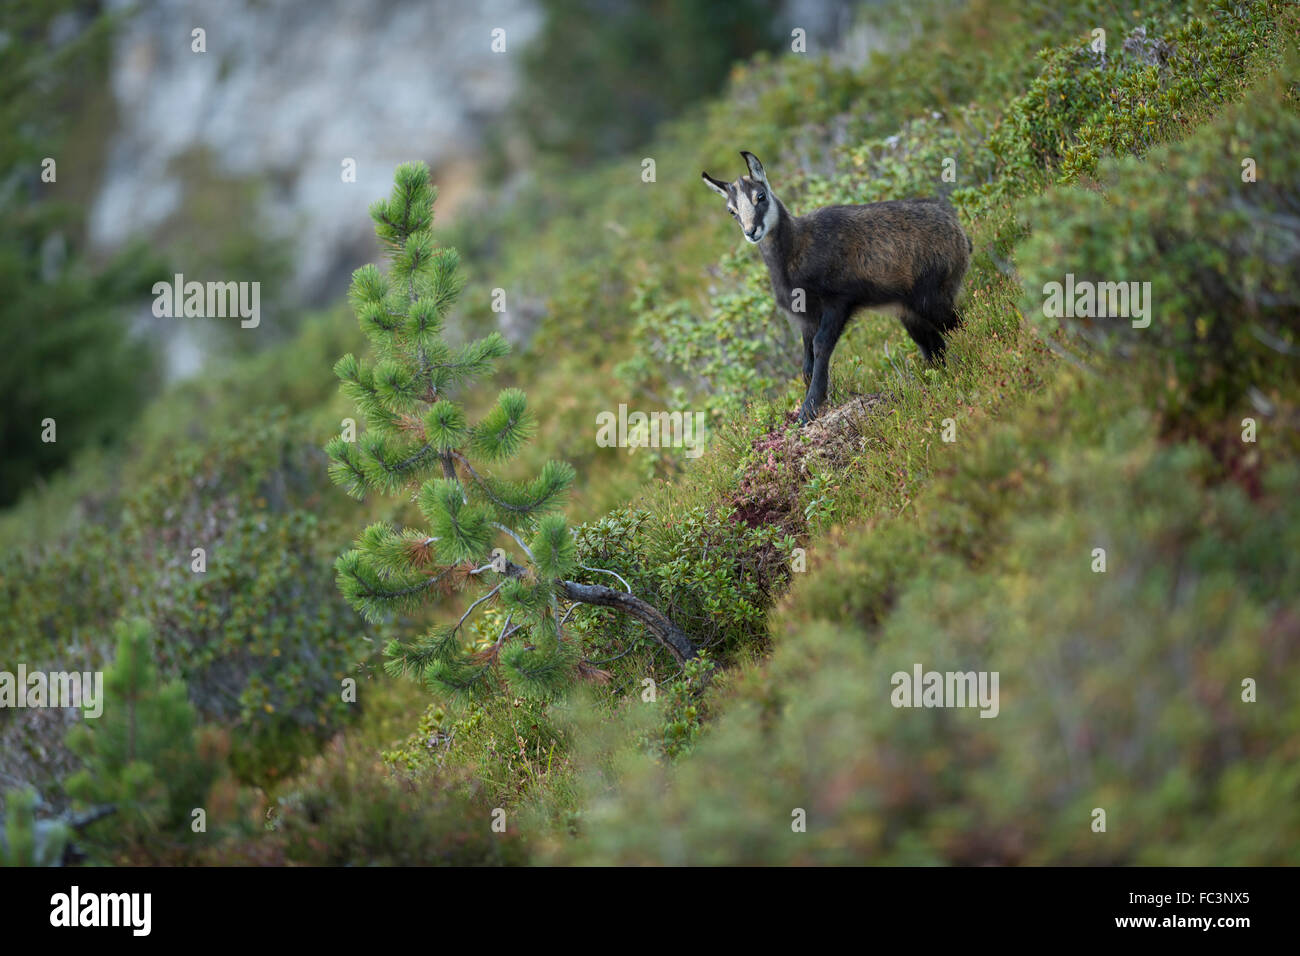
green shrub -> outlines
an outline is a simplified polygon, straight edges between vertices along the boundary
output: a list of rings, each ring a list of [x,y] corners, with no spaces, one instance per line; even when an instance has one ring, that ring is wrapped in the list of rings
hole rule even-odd
[[[1100,189],[1058,189],[1030,204],[1031,237],[1017,250],[1025,281],[1025,310],[1042,328],[1055,329],[1058,323],[1111,353],[1141,358],[1148,369],[1153,398],[1177,427],[1202,426],[1243,405],[1246,394],[1266,395],[1278,381],[1295,376],[1300,348],[1300,297],[1294,282],[1300,271],[1300,164],[1293,145],[1300,137],[1300,103],[1276,87],[1256,93],[1201,130],[1193,139],[1154,151],[1143,161],[1128,159],[1102,164]],[[1147,318],[1056,318],[1045,314],[1046,283],[1064,283],[1068,272],[1077,282],[1149,283]],[[1258,163],[1257,181],[1243,181],[1246,158]]]
[[[707,717],[705,700],[703,692],[714,669],[706,653],[686,664],[680,679],[673,682],[667,687],[662,700],[664,714],[660,739],[656,743],[666,758],[671,760],[690,753],[701,734]]]
[[[1188,111],[1224,102],[1240,92],[1249,75],[1250,55],[1274,40],[1279,7],[1266,3],[1244,5],[1222,0],[1210,4],[1203,17],[1192,15],[1193,5],[1167,10],[1119,31],[1109,17],[1097,17],[1097,27],[1108,28],[1105,51],[1093,51],[1089,35],[1041,51],[1041,73],[1010,103],[987,145],[999,162],[996,181],[980,189],[1004,195],[1022,195],[1024,181],[1033,182],[1040,170],[1054,172],[1065,182],[1092,171],[1103,156],[1140,155],[1186,122]]]
[[[35,816],[37,794],[29,789],[10,790],[6,795],[6,812],[0,819],[0,867],[60,866],[72,833],[70,828],[61,822],[49,822],[44,828]]]
[[[264,781],[283,775],[358,710],[343,701],[341,682],[367,654],[367,634],[333,587],[331,541],[338,528],[314,514],[323,487],[321,454],[297,441],[298,424],[275,414],[263,425],[217,431],[210,441],[185,449],[122,500],[103,525],[92,525],[28,551],[0,558],[0,645],[35,661],[58,660],[60,668],[90,669],[102,663],[109,651],[100,624],[121,614],[147,616],[154,626],[154,652],[165,676],[183,678],[201,716],[233,730],[234,765],[244,779]],[[192,571],[195,547],[205,549],[206,571]]]
[[[0,50],[0,127],[7,131],[0,145],[0,390],[6,397],[6,413],[0,421],[0,446],[5,450],[5,466],[0,472],[0,507],[9,506],[38,481],[66,465],[79,450],[119,441],[158,383],[158,356],[152,344],[128,331],[126,311],[133,302],[146,298],[148,276],[159,268],[156,258],[138,246],[124,250],[102,269],[91,269],[76,239],[85,225],[69,192],[76,161],[64,147],[72,91],[102,84],[113,22],[108,14],[94,14],[74,38],[56,47],[49,39],[60,17],[74,17],[75,3],[8,3],[4,31],[7,41]],[[52,182],[45,179],[47,161],[57,158]],[[49,440],[47,420],[53,420],[53,440]]]
[[[112,805],[117,812],[93,828],[94,839],[112,853],[143,854],[153,859],[194,839],[194,810],[203,810],[205,816],[213,811],[212,792],[227,770],[221,738],[200,730],[195,709],[188,700],[183,681],[162,681],[153,661],[153,645],[147,623],[138,619],[117,624],[117,656],[105,675],[101,716],[84,720],[69,733],[69,745],[86,765],[65,781],[66,790],[75,800],[92,805]]]
[[[391,775],[375,761],[337,742],[330,745],[280,803],[274,824],[289,861],[311,865],[427,866],[499,865],[524,863],[526,850],[517,830],[506,816],[504,832],[493,832],[493,808],[473,792],[427,775]]]
[[[231,728],[235,737],[234,765],[244,779],[263,781],[283,776],[356,713],[358,704],[344,700],[342,683],[366,655],[365,631],[332,586],[329,524],[323,524],[308,508],[320,489],[321,456],[311,448],[296,443],[295,430],[284,418],[274,418],[266,425],[221,435],[211,445],[187,452],[128,504],[128,524],[137,548],[131,569],[137,577],[136,606],[154,622],[159,663],[188,682],[191,699],[205,718]],[[206,572],[195,573],[191,551],[198,546],[206,551]]]
[[[1088,389],[1066,383],[980,443],[917,504],[917,521],[848,532],[801,582],[777,630],[772,660],[748,673],[665,789],[664,770],[643,758],[627,763],[618,794],[598,798],[579,842],[561,858],[602,863],[948,863],[1241,864],[1294,863],[1299,827],[1293,738],[1300,712],[1282,691],[1300,677],[1299,607],[1287,582],[1295,578],[1300,510],[1288,490],[1298,477],[1291,463],[1271,470],[1256,501],[1236,485],[1206,486],[1211,464],[1197,447],[1158,445],[1152,417],[1132,409],[1138,390],[1096,380]],[[1000,712],[983,720],[974,709],[895,709],[890,676],[919,662],[927,669],[1000,672]],[[1064,419],[1087,426],[1067,441],[1044,425]],[[1106,547],[1108,572],[1094,575],[1092,548]],[[1244,678],[1259,683],[1258,704],[1242,700]],[[861,569],[876,569],[881,583],[862,593]],[[1107,833],[1091,831],[1096,806],[1108,813]],[[792,832],[792,812],[807,812],[807,833]],[[1233,806],[1250,778],[1249,814]]]
[[[127,570],[120,562],[123,553],[120,534],[109,524],[87,524],[72,541],[41,549],[12,550],[0,555],[0,645],[17,659],[44,660],[55,650],[62,654],[74,653],[76,662],[96,663],[103,659],[104,639],[103,621],[114,619],[127,599]]]
[[[774,526],[750,527],[725,509],[695,506],[670,514],[653,515],[644,509],[626,508],[578,528],[578,548],[583,561],[618,573],[635,592],[645,594],[691,634],[698,644],[719,656],[762,637],[766,632],[766,614],[787,577],[795,539]],[[608,646],[618,649],[623,642],[641,639],[631,623],[622,628],[599,611],[597,616],[579,619],[579,627],[598,629],[606,634]]]
[[[704,409],[712,420],[739,412],[746,402],[769,396],[800,373],[794,357],[800,353],[799,337],[786,318],[775,310],[767,271],[750,250],[724,255],[717,274],[724,285],[709,296],[706,313],[697,316],[688,299],[663,300],[663,292],[648,283],[639,288],[632,305],[638,315],[633,331],[643,351],[618,367],[621,375],[635,387],[649,388],[664,377],[672,384],[664,402],[671,409]]]
[[[382,756],[386,766],[405,773],[436,772],[448,767],[472,769],[475,781],[483,788],[485,799],[509,807],[538,784],[552,781],[552,774],[567,770],[569,739],[552,719],[553,701],[523,696],[501,696],[472,701],[454,710],[440,701],[429,705],[414,731],[395,747],[383,751]],[[482,629],[494,637],[504,616],[498,612],[485,614]]]
[[[733,62],[777,41],[774,0],[751,0],[704,6],[680,0],[663,0],[651,7],[622,0],[613,3],[588,0],[546,0],[540,5],[544,19],[540,33],[522,51],[524,76],[513,119],[538,146],[583,161],[624,152],[648,140],[656,124],[717,90]]]

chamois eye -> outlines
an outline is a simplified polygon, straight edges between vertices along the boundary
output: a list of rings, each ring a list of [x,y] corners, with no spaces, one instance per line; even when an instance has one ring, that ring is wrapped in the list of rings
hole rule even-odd
[[[734,218],[736,217],[736,211],[728,206],[727,212]]]
[[[766,200],[766,196],[764,192],[759,192],[755,198],[755,202],[758,203],[764,202]]]

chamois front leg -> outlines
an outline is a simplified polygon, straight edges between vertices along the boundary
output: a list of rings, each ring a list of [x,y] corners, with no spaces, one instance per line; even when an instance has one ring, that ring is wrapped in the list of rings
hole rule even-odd
[[[815,357],[814,352],[814,342],[815,330],[805,328],[801,331],[804,348],[804,358],[802,371],[804,384],[806,388],[812,383]]]
[[[816,417],[817,412],[826,399],[829,381],[829,363],[831,355],[843,330],[847,316],[840,310],[829,309],[823,312],[818,330],[812,339],[813,351],[813,364],[811,380],[800,413],[799,421],[802,426]]]

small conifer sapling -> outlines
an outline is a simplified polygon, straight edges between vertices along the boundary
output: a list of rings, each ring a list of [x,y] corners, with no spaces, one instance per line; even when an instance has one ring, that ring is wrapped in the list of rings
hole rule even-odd
[[[439,625],[413,640],[392,639],[387,648],[387,668],[459,694],[488,694],[507,685],[515,692],[541,696],[564,688],[585,665],[578,639],[565,635],[560,603],[602,605],[634,616],[680,662],[698,656],[690,640],[668,617],[628,591],[577,581],[579,566],[573,536],[560,509],[576,474],[569,464],[551,460],[531,480],[509,480],[493,475],[493,468],[514,457],[535,432],[536,422],[522,390],[503,389],[487,412],[472,424],[457,397],[489,373],[509,348],[498,332],[453,348],[443,337],[444,320],[462,288],[457,251],[436,244],[431,231],[435,193],[424,163],[400,165],[391,198],[373,203],[370,212],[392,264],[387,275],[371,264],[355,271],[349,296],[374,354],[367,362],[347,354],[334,366],[345,393],[356,403],[366,427],[355,442],[336,437],[327,444],[331,478],[358,500],[368,493],[412,496],[426,527],[400,529],[383,522],[371,525],[336,563],[339,587],[351,605],[371,621],[380,621],[456,591],[474,594],[457,621]],[[497,637],[485,646],[471,647],[465,626],[475,612],[493,602],[503,614]]]

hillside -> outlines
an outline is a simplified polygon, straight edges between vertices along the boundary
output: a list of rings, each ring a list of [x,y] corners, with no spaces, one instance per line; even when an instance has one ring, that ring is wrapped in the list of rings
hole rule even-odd
[[[492,289],[506,290],[519,343],[484,393],[461,399],[481,413],[502,386],[522,387],[540,426],[511,468],[519,478],[557,457],[577,469],[568,508],[581,565],[607,569],[683,627],[707,659],[681,667],[635,623],[598,607],[576,610],[569,627],[603,675],[562,693],[463,700],[385,673],[383,644],[460,613],[459,605],[366,625],[337,591],[333,562],[371,522],[416,522],[411,501],[349,498],[329,482],[322,448],[353,410],[329,369],[366,343],[345,303],[306,318],[292,341],[229,362],[153,401],[118,451],[88,453],[0,520],[0,648],[31,665],[95,670],[113,661],[117,618],[141,618],[161,674],[184,679],[197,716],[214,731],[203,749],[217,793],[209,837],[159,842],[105,820],[90,831],[98,859],[111,862],[466,863],[1296,864],[1300,840],[1300,605],[1300,396],[1295,368],[1300,351],[1300,123],[1293,5],[1195,1],[1122,10],[1103,0],[1007,3],[921,4],[913,22],[875,11],[891,46],[854,65],[811,55],[761,56],[734,69],[724,94],[663,125],[645,151],[573,174],[556,160],[529,189],[435,234],[460,250],[466,282],[455,329],[464,338],[496,328]],[[835,353],[828,414],[799,430],[798,344],[773,312],[766,271],[698,177],[700,169],[739,175],[738,149],[757,152],[791,210],[943,193],[956,208],[975,247],[945,365],[926,368],[896,319],[860,314]],[[62,783],[80,764],[60,714],[0,712],[0,783],[33,786],[58,806],[77,802]],[[620,407],[705,413],[707,449],[600,447],[596,416]],[[998,674],[997,710],[898,707],[892,675],[917,669]],[[1058,318],[1045,306],[1047,285],[1069,281],[1144,283],[1150,318]],[[186,573],[198,540],[210,561],[203,579]],[[358,680],[358,705],[338,702],[342,678]],[[498,807],[510,822],[501,837],[486,828]],[[475,637],[503,627],[489,607]]]

